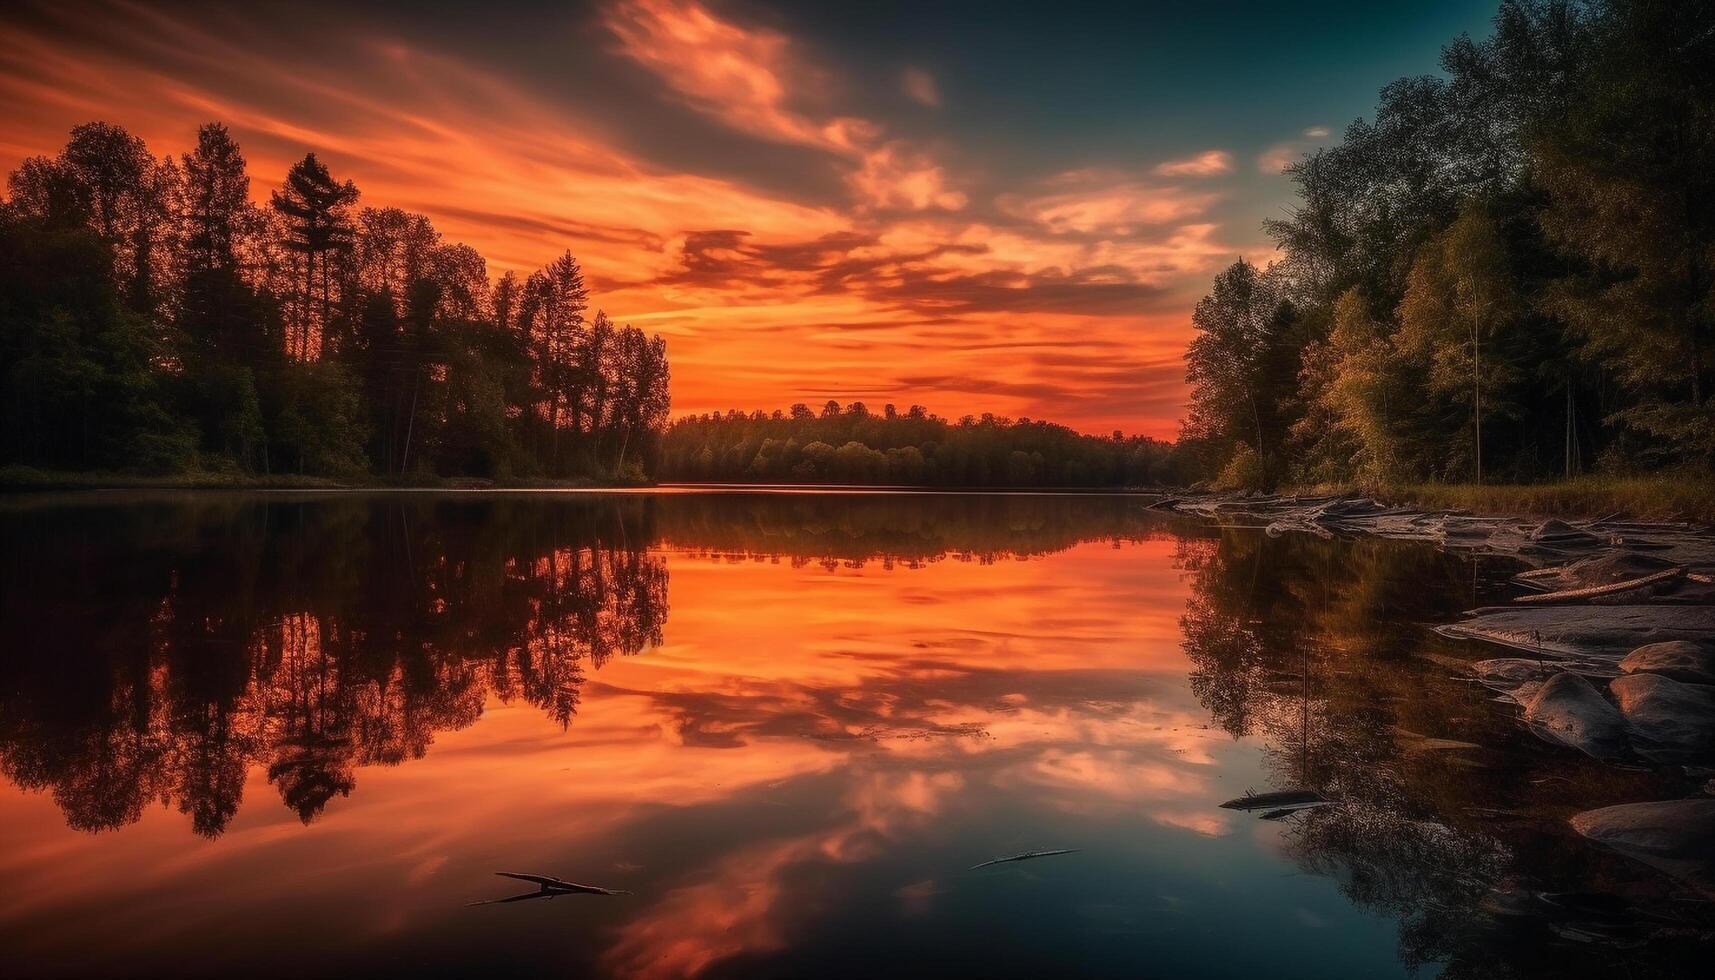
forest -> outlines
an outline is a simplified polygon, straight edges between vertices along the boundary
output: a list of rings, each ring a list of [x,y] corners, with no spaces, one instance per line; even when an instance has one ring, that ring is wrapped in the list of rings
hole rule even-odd
[[[1233,489],[1330,483],[1531,482],[1585,474],[1669,473],[1707,481],[1715,464],[1715,48],[1715,5],[1664,0],[1506,0],[1486,41],[1461,37],[1442,49],[1441,74],[1400,79],[1383,88],[1373,120],[1353,122],[1340,141],[1289,166],[1298,198],[1282,217],[1265,223],[1281,257],[1261,270],[1243,260],[1220,272],[1194,312],[1196,337],[1186,357],[1192,395],[1180,442],[1201,473]]]
[[[987,413],[950,422],[914,404],[901,414],[892,403],[873,414],[862,401],[843,406],[830,399],[818,413],[800,402],[787,410],[715,413],[686,416],[672,422],[663,439],[660,468],[661,479],[678,481],[970,487],[1117,487],[1174,483],[1180,466],[1172,444],[1145,437],[1090,436],[1051,422],[1002,418]]]
[[[340,479],[409,481],[445,477],[642,482],[651,470],[670,408],[665,341],[594,312],[580,263],[568,252],[523,278],[510,271],[491,282],[484,258],[468,245],[444,241],[427,217],[390,207],[359,207],[360,190],[310,153],[291,167],[265,207],[253,201],[244,153],[223,124],[201,126],[195,147],[181,156],[154,157],[141,139],[113,124],[94,122],[76,127],[58,156],[28,158],[9,178],[0,229],[0,465],[58,471],[230,474],[237,479],[307,475]]]

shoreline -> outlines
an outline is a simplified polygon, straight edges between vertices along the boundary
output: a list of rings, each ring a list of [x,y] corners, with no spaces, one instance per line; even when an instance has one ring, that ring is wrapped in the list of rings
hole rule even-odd
[[[1401,484],[1368,489],[1344,483],[1285,488],[1271,495],[1178,487],[1045,487],[652,481],[617,481],[589,478],[499,480],[477,477],[355,478],[203,472],[154,475],[100,471],[62,471],[13,466],[0,468],[0,493],[153,490],[427,491],[432,492],[594,490],[790,493],[1133,495],[1227,502],[1297,498],[1372,498],[1386,504],[1435,511],[1455,511],[1488,518],[1589,520],[1621,518],[1662,523],[1688,522],[1715,526],[1715,478],[1675,476],[1585,477],[1545,484]]]

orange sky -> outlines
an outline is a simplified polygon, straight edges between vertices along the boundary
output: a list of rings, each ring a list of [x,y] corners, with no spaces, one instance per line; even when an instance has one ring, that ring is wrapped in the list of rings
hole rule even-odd
[[[583,261],[598,304],[618,320],[666,335],[672,363],[674,414],[836,400],[923,405],[947,417],[983,412],[1057,420],[1088,431],[1173,435],[1184,394],[1182,357],[1191,306],[1214,270],[1240,255],[1267,256],[1254,225],[1216,220],[1230,177],[1256,169],[1220,148],[1104,162],[1067,157],[1059,170],[1001,176],[1007,161],[966,150],[938,132],[958,111],[959,96],[926,67],[901,69],[885,121],[875,93],[825,65],[818,49],[785,32],[683,0],[620,0],[546,26],[563,59],[522,72],[500,51],[457,50],[380,19],[342,18],[339,29],[315,30],[286,15],[128,5],[25,7],[0,19],[0,166],[10,172],[25,155],[55,152],[71,125],[98,118],[136,131],[157,154],[185,152],[200,122],[219,119],[235,132],[249,159],[255,197],[264,200],[291,162],[310,149],[363,190],[362,205],[393,205],[427,213],[448,239],[467,242],[487,256],[491,273],[533,269],[568,247]]]

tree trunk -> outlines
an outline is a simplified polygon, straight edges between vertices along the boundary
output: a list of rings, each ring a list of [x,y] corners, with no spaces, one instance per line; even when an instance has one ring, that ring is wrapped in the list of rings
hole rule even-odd
[[[1472,330],[1474,363],[1474,394],[1476,482],[1480,485],[1483,481],[1482,456],[1481,401],[1481,378],[1480,333],[1474,325]]]
[[[401,456],[400,475],[404,475],[407,469],[409,453],[421,376],[420,368],[414,380],[410,413],[408,417],[408,424]]]

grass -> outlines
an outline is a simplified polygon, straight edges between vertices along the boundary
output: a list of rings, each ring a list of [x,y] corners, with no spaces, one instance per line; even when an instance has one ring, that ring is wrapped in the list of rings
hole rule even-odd
[[[1594,519],[1619,512],[1639,520],[1683,520],[1715,524],[1715,480],[1707,476],[1647,476],[1588,476],[1544,484],[1513,485],[1437,484],[1408,484],[1382,487],[1374,494],[1386,501],[1435,509],[1460,509],[1486,514]]]

